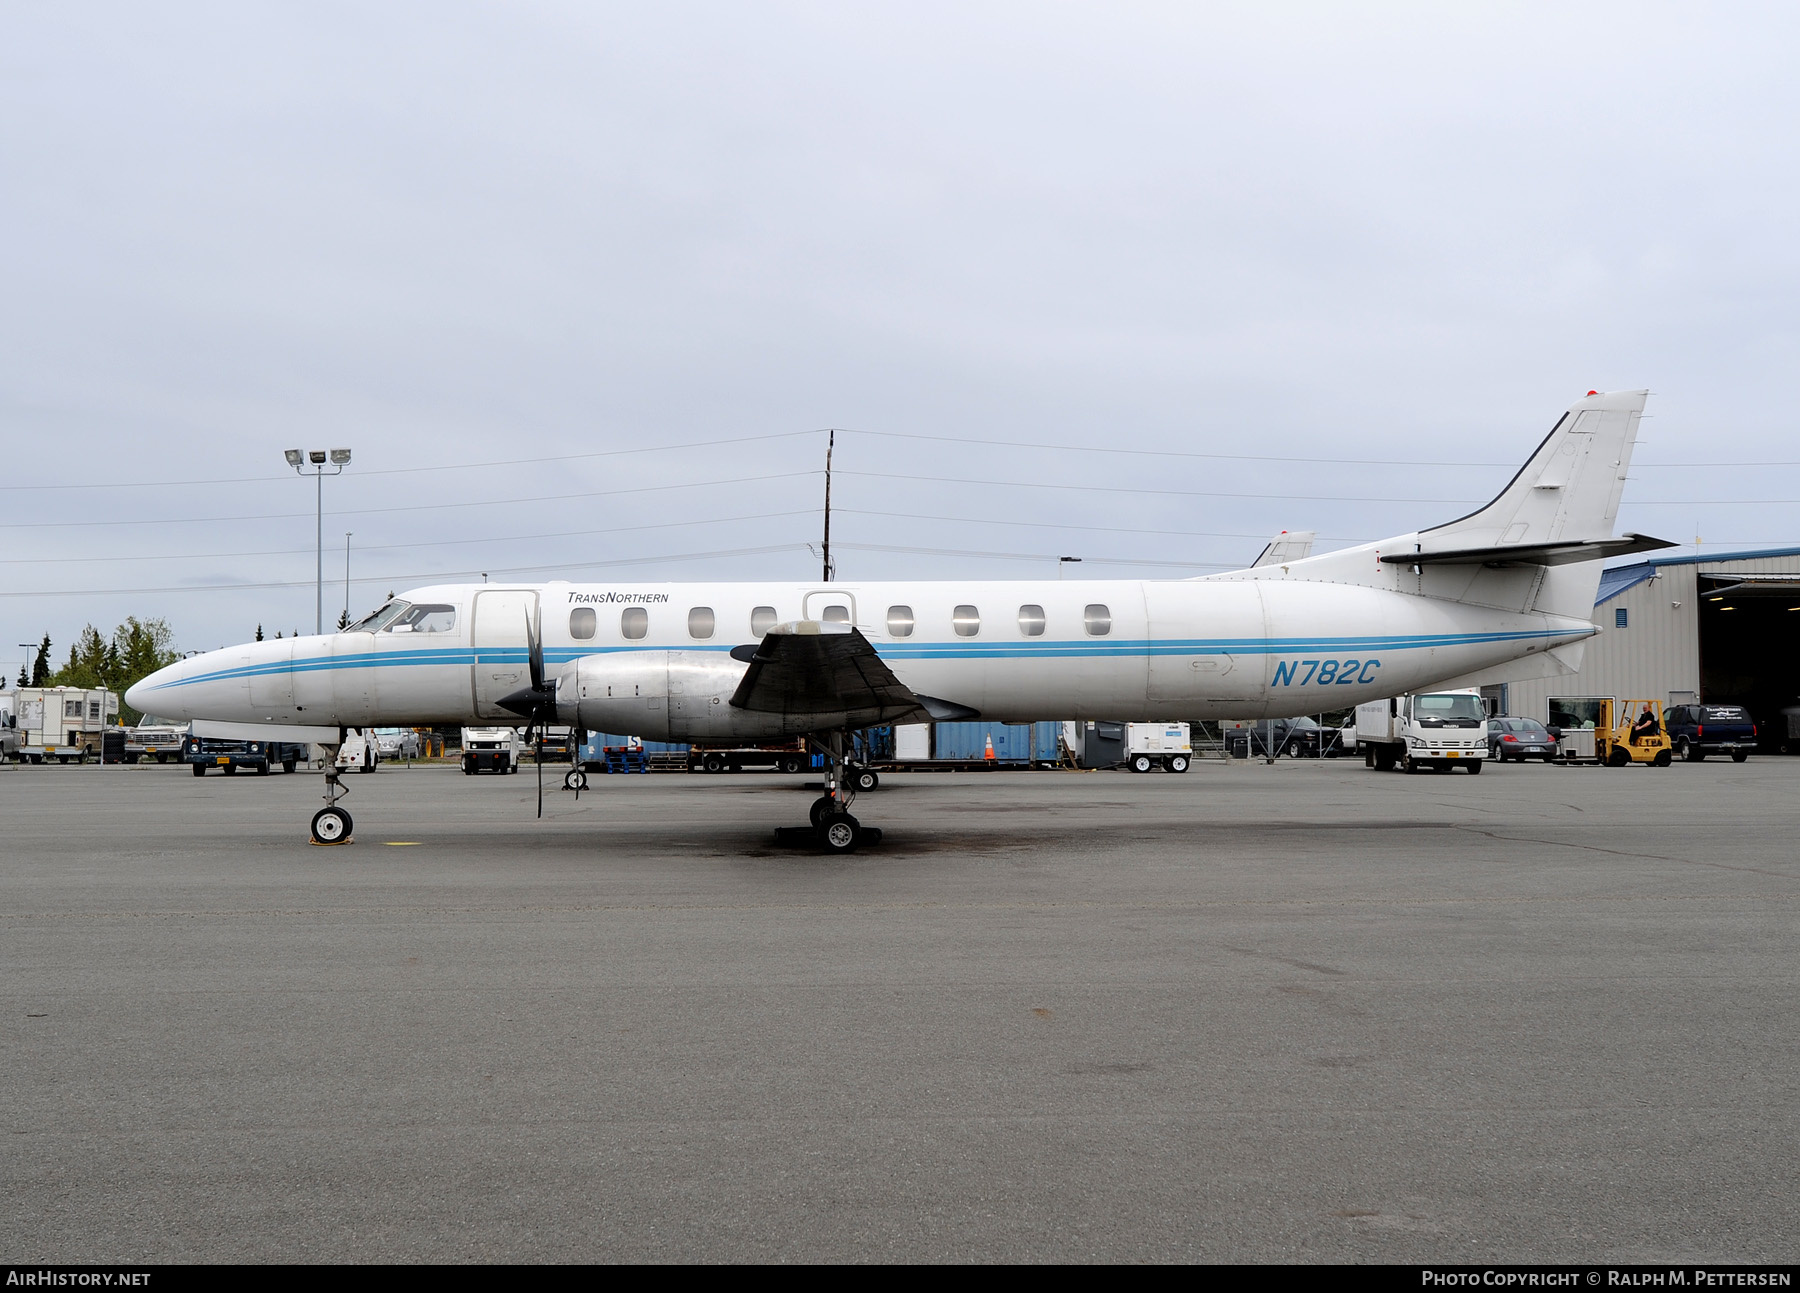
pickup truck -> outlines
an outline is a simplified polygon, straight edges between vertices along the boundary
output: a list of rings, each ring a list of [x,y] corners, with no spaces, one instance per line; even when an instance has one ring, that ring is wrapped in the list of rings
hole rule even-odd
[[[234,775],[241,767],[266,776],[273,766],[280,766],[284,772],[291,773],[308,758],[308,746],[302,743],[251,741],[203,737],[189,734],[182,743],[182,759],[191,765],[194,776],[203,776],[214,767],[229,775]]]
[[[1735,762],[1744,762],[1757,745],[1757,729],[1749,712],[1741,706],[1727,705],[1690,704],[1672,707],[1667,713],[1666,728],[1676,756],[1694,762],[1702,761],[1708,754],[1729,754]]]

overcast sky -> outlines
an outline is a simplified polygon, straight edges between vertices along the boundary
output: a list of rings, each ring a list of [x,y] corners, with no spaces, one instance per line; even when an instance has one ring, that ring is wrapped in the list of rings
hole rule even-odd
[[[32,4],[0,4],[0,660],[48,631],[60,660],[81,624],[162,615],[189,650],[313,625],[314,489],[282,464],[283,448],[352,447],[351,469],[325,484],[326,619],[343,607],[343,535],[352,532],[353,611],[405,585],[482,570],[536,578],[806,578],[816,574],[824,426],[839,426],[833,538],[841,577],[1052,577],[1060,554],[1084,556],[1081,577],[1179,577],[1249,562],[1276,529],[1316,528],[1327,547],[1430,525],[1496,493],[1569,402],[1591,388],[1654,391],[1620,527],[1721,549],[1799,543],[1800,460],[1785,383],[1796,373],[1796,12],[1791,6],[1014,4]]]

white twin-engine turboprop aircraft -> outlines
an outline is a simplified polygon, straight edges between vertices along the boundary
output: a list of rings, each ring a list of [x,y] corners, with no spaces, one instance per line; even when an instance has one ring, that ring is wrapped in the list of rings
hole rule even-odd
[[[1257,718],[1335,709],[1430,686],[1567,674],[1579,668],[1603,558],[1674,545],[1612,531],[1647,391],[1591,393],[1567,412],[1495,501],[1460,520],[1374,543],[1295,560],[1277,544],[1252,568],[1186,580],[1081,582],[549,583],[534,586],[444,585],[413,589],[339,634],[252,643],[188,658],[148,677],[127,692],[127,703],[146,712],[220,722],[323,729],[311,739],[342,743],[348,729],[387,725],[549,723],[670,741],[756,741],[805,735],[829,757],[825,795],[813,806],[813,837],[827,851],[848,851],[872,834],[847,813],[860,775],[845,762],[850,731],[878,723],[978,717],[1001,722],[1072,719]],[[347,842],[352,827],[333,765],[312,833],[318,843]]]

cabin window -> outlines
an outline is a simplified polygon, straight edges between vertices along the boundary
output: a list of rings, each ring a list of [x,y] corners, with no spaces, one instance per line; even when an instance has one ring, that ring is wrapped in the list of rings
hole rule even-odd
[[[1018,614],[1018,623],[1021,634],[1030,637],[1042,636],[1045,632],[1046,618],[1042,605],[1028,604],[1020,606]]]
[[[417,604],[409,607],[401,614],[392,618],[387,622],[384,631],[398,633],[437,633],[448,632],[454,629],[456,617],[455,607],[447,604]]]
[[[894,637],[910,637],[915,629],[915,619],[912,607],[905,605],[895,605],[888,608],[886,622],[888,633]]]
[[[956,635],[966,637],[976,636],[980,628],[980,614],[975,606],[965,604],[956,606],[953,613],[953,627]]]
[[[770,606],[759,606],[752,609],[750,621],[750,628],[752,635],[759,638],[765,635],[778,621],[776,609]]]
[[[824,623],[842,623],[846,624],[850,622],[850,615],[849,608],[842,604],[832,604],[824,607],[821,618]]]
[[[1112,620],[1109,607],[1104,604],[1087,604],[1084,609],[1084,625],[1087,634],[1091,636],[1103,636],[1111,634]]]
[[[647,611],[640,607],[629,607],[622,612],[621,623],[621,630],[624,638],[633,640],[642,639],[647,635],[648,619]]]
[[[703,640],[712,638],[715,630],[715,614],[711,607],[694,607],[688,612],[688,631],[691,638]]]
[[[570,634],[573,639],[583,641],[592,639],[595,635],[597,627],[597,613],[592,607],[580,607],[572,610],[570,616]]]

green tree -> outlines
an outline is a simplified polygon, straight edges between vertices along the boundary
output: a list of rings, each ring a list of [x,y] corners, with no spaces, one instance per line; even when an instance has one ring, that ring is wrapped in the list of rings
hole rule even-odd
[[[41,642],[32,669],[30,685],[34,687],[41,687],[49,685],[52,674],[50,663],[51,638],[47,632]]]
[[[162,619],[140,620],[132,615],[106,639],[90,624],[81,631],[66,666],[48,678],[45,685],[90,688],[104,687],[120,696],[120,719],[127,723],[136,723],[142,714],[123,703],[123,693],[138,681],[179,658],[179,652],[172,647],[172,632]],[[47,637],[43,655],[47,664]]]
[[[262,625],[259,623],[256,629],[254,640],[258,642],[263,641],[264,637]]]

